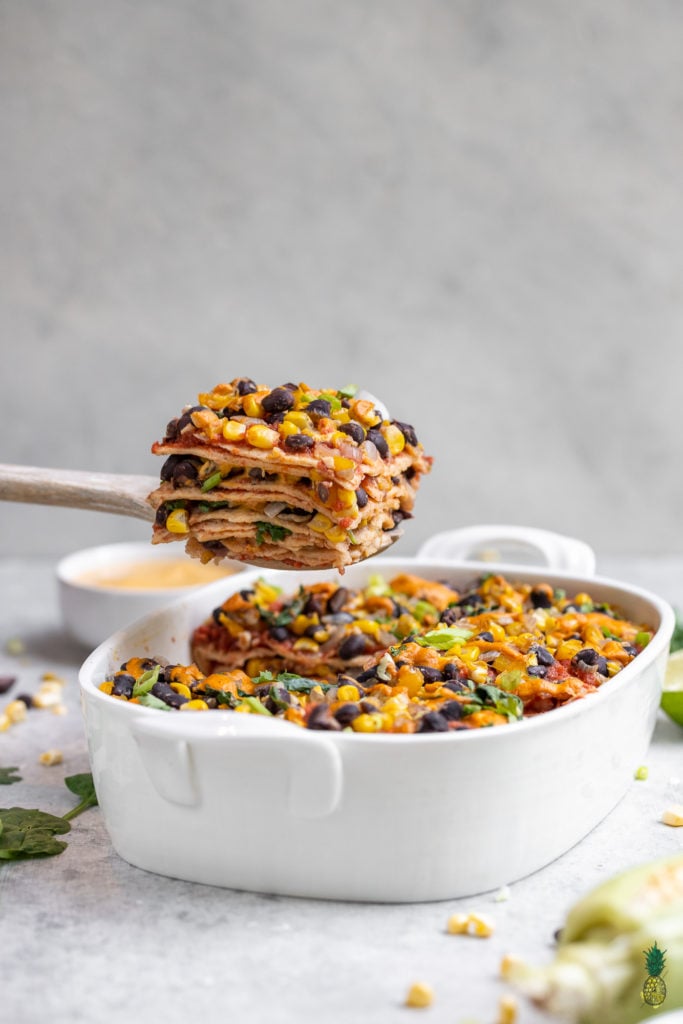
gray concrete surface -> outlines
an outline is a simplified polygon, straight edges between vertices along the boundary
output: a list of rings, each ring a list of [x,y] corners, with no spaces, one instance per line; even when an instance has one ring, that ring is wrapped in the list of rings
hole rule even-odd
[[[213,383],[246,373],[273,385],[293,378],[322,386],[356,381],[383,397],[398,417],[411,421],[437,461],[399,551],[409,554],[434,530],[481,521],[528,523],[579,535],[605,551],[683,552],[680,389],[683,376],[683,211],[680,170],[683,156],[683,8],[672,0],[548,3],[543,0],[378,0],[374,3],[297,0],[145,0],[0,1],[0,335],[3,357],[1,461],[117,471],[152,472],[149,446],[180,406]],[[147,536],[145,525],[84,513],[9,506],[0,509],[0,552],[59,553],[90,543]]]
[[[139,1024],[185,1024],[189,1020],[220,1024],[408,1024],[416,1011],[401,1006],[410,983],[420,979],[434,986],[435,1003],[424,1015],[430,1024],[494,1024],[499,996],[507,989],[499,979],[500,958],[511,952],[540,965],[552,957],[553,934],[578,896],[625,867],[681,851],[681,833],[658,822],[666,805],[683,802],[682,730],[661,715],[646,760],[648,781],[634,782],[622,802],[589,836],[553,864],[512,886],[508,902],[495,903],[491,894],[465,900],[415,905],[367,905],[262,896],[187,883],[147,873],[126,864],[113,852],[98,808],[75,818],[66,851],[54,858],[0,865],[0,928],[2,932],[2,1020],[16,1024]],[[76,802],[63,785],[64,776],[88,770],[86,744],[78,704],[77,669],[86,652],[64,638],[59,620],[50,559],[6,559],[0,562],[0,591],[8,604],[0,622],[0,674],[18,674],[17,688],[34,693],[44,670],[64,677],[68,715],[60,717],[38,710],[0,736],[0,765],[18,765],[23,782],[1,788],[2,806],[36,807],[61,815]],[[672,561],[623,559],[601,560],[601,571],[655,590],[683,608],[683,559]],[[450,913],[477,910],[493,917],[497,931],[487,940],[449,936],[444,929]],[[517,1024],[552,1024],[552,1019],[522,1004]],[[48,768],[37,763],[40,752],[55,746],[63,751],[64,764]],[[4,650],[8,637],[22,637],[27,651],[18,659]],[[359,871],[362,867],[362,839],[359,835]],[[0,696],[0,709],[11,698]]]

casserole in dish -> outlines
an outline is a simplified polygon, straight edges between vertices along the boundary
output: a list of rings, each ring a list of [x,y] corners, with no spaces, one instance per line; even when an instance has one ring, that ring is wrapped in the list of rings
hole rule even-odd
[[[281,894],[371,901],[412,901],[453,898],[487,890],[531,873],[561,854],[591,830],[623,796],[647,748],[654,724],[674,617],[668,604],[641,589],[590,576],[592,554],[584,547],[551,536],[557,550],[549,550],[547,535],[490,528],[482,538],[460,533],[459,543],[529,539],[554,559],[574,556],[573,571],[497,563],[494,568],[519,581],[541,581],[618,605],[629,619],[648,623],[657,631],[644,651],[594,694],[548,713],[501,728],[405,736],[312,731],[252,714],[177,715],[113,700],[97,688],[100,682],[130,656],[162,656],[174,662],[188,662],[190,634],[228,593],[263,577],[289,589],[297,583],[336,577],[334,573],[253,572],[209,586],[115,634],[92,654],[81,670],[82,697],[94,779],[108,832],[119,855],[138,867],[193,881]],[[361,585],[371,573],[394,574],[405,571],[463,588],[493,563],[417,558],[387,558],[348,568],[345,582]],[[459,537],[447,535],[434,542],[454,545]]]

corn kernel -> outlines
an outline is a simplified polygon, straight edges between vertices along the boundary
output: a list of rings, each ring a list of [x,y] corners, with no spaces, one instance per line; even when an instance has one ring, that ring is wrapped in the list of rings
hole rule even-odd
[[[278,430],[281,436],[285,437],[299,433],[299,429],[293,422],[284,421],[278,425]]]
[[[9,718],[6,714],[2,713],[0,716],[0,732],[3,732],[10,728],[11,722]]]
[[[665,810],[661,819],[663,823],[672,827],[683,827],[683,805],[673,805]]]
[[[405,437],[401,430],[394,424],[391,423],[381,427],[381,432],[387,443],[391,455],[396,455],[403,451],[405,444]]]
[[[66,705],[59,703],[50,708],[53,715],[62,716],[67,714],[68,712]]]
[[[510,980],[515,974],[519,968],[524,966],[524,961],[519,957],[512,954],[506,954],[503,958],[500,965],[500,975],[503,980]]]
[[[380,731],[383,725],[383,716],[378,713],[369,714],[365,713],[356,717],[351,724],[353,731],[364,733],[372,733]]]
[[[246,431],[246,440],[254,447],[262,449],[272,449],[280,438],[278,432],[263,424],[251,424]]]
[[[318,645],[312,638],[302,637],[294,642],[293,647],[294,650],[301,651],[317,652],[318,648]]]
[[[484,663],[480,663],[473,666],[469,671],[469,678],[478,685],[485,684],[488,680],[488,666]]]
[[[424,683],[424,677],[419,670],[408,665],[402,665],[399,671],[397,679],[398,685],[406,687],[409,697],[416,697]]]
[[[468,935],[487,938],[491,936],[495,929],[494,923],[489,917],[475,913],[471,913],[468,917],[467,929],[466,930]]]
[[[245,436],[247,427],[242,421],[231,419],[226,419],[223,423],[222,432],[223,436],[226,440],[233,441],[239,440]]]
[[[346,684],[339,687],[337,691],[337,700],[345,702],[359,700],[359,692],[356,686],[350,684]]]
[[[335,495],[336,500],[336,504],[344,508],[347,508],[355,506],[357,502],[355,491],[339,487],[337,487]]]
[[[189,688],[187,685],[180,683],[171,683],[170,686],[173,691],[180,695],[186,697],[189,701],[192,696]]]
[[[113,682],[107,681],[100,684],[99,689],[104,693],[108,695],[112,695],[113,686]]]
[[[246,415],[253,418],[262,418],[263,414],[263,408],[260,399],[256,397],[256,395],[252,393],[244,397],[243,402],[243,408]]]
[[[448,918],[447,925],[447,932],[450,934],[465,934],[467,930],[467,926],[469,915],[462,913],[455,913]]]
[[[332,523],[330,519],[320,513],[317,513],[309,524],[309,528],[315,532],[323,533],[332,527]]]
[[[14,723],[25,720],[27,712],[27,707],[23,700],[13,700],[5,707],[5,713],[12,723]]]
[[[187,521],[187,511],[184,509],[173,509],[167,518],[165,526],[168,531],[177,534],[185,534],[189,532],[189,527]]]
[[[360,619],[356,621],[355,625],[363,634],[378,638],[379,633],[381,628],[380,623],[374,620],[366,619]]]
[[[208,710],[209,708],[208,704],[204,701],[199,699],[193,699],[179,706],[181,711],[190,710]]]
[[[347,538],[347,531],[338,526],[334,526],[324,532],[325,538],[333,544],[339,544],[345,542]]]
[[[298,427],[300,430],[307,429],[311,429],[313,425],[311,418],[304,411],[290,411],[285,414],[284,421],[291,423]]]
[[[498,1013],[497,1024],[515,1024],[518,1014],[518,1005],[517,1000],[511,995],[507,994],[500,997],[498,1008]]]
[[[41,674],[41,681],[47,682],[56,683],[63,686],[65,682],[63,678],[54,673],[50,671],[47,671]]]
[[[61,751],[57,749],[50,749],[39,755],[39,763],[47,766],[51,766],[63,763],[63,755]]]
[[[434,997],[433,989],[427,984],[423,982],[417,982],[412,984],[407,994],[405,1004],[406,1006],[416,1008],[425,1008],[432,1004]]]
[[[341,474],[351,474],[355,469],[357,464],[354,460],[341,456],[334,456],[333,461],[335,471]]]
[[[582,641],[573,639],[563,641],[558,645],[556,656],[558,660],[564,660],[573,658],[583,646]]]
[[[620,663],[614,660],[607,660],[607,673],[609,677],[616,675],[620,671],[622,667]]]
[[[473,662],[477,661],[480,655],[480,648],[475,644],[467,644],[462,647],[460,652],[461,656],[464,661]]]

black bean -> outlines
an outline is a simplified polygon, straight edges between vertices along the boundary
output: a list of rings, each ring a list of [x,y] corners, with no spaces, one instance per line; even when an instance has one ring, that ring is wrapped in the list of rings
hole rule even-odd
[[[450,679],[445,681],[444,687],[455,693],[471,692],[471,688],[467,681],[463,679]]]
[[[357,678],[357,682],[362,683],[375,683],[378,677],[377,676],[376,665],[359,674]]]
[[[180,462],[184,460],[184,456],[176,454],[168,457],[162,465],[160,473],[160,479],[163,481],[169,481],[173,476],[176,465]]]
[[[339,731],[341,726],[337,719],[332,716],[329,705],[320,703],[312,706],[308,714],[306,725],[308,729],[335,731]]]
[[[323,503],[326,503],[329,498],[330,492],[330,487],[323,483],[318,483],[317,490],[318,496]]]
[[[414,466],[410,466],[404,471],[404,476],[407,481],[411,481],[415,476],[417,472]]]
[[[166,425],[165,438],[167,440],[174,440],[177,436],[179,432],[178,423],[179,425],[179,418],[174,418]]]
[[[366,638],[364,634],[360,633],[352,633],[344,639],[339,648],[338,652],[338,656],[344,660],[348,660],[365,654],[367,646]]]
[[[552,606],[553,600],[551,595],[543,588],[533,588],[530,593],[531,602],[534,608],[548,608]]]
[[[597,664],[597,672],[602,675],[608,675],[607,659],[603,656],[599,656]]]
[[[555,663],[555,659],[549,650],[545,647],[541,645],[533,645],[530,649],[532,652],[536,654],[536,658],[539,665],[550,667]]]
[[[359,708],[365,713],[369,714],[373,714],[378,713],[380,709],[379,704],[374,701],[370,699],[364,699],[360,701]]]
[[[222,607],[218,607],[212,611],[212,619],[216,625],[222,626],[225,624],[222,620],[225,613]]]
[[[198,468],[196,464],[189,459],[183,459],[175,465],[173,472],[173,481],[174,487],[192,486],[197,481],[198,473]]]
[[[157,510],[155,516],[155,524],[164,527],[170,510],[168,508],[165,504],[161,504]]]
[[[526,670],[529,676],[540,678],[545,678],[548,670],[546,666],[540,665],[529,665]]]
[[[206,704],[209,709],[215,709],[218,707],[218,703],[217,699],[213,697],[206,696],[202,699],[204,699]]]
[[[288,640],[290,634],[286,627],[282,626],[274,626],[269,629],[269,635],[274,641],[281,642]]]
[[[240,595],[244,601],[248,601],[255,593],[254,589],[240,589]]]
[[[300,433],[287,435],[285,439],[285,447],[293,451],[298,451],[312,448],[314,444],[314,439],[306,434]],[[307,485],[310,486],[310,479]],[[299,482],[303,483],[303,479]]]
[[[351,437],[354,442],[359,445],[365,440],[365,431],[361,424],[354,421],[351,421],[347,423],[339,426],[339,430]]]
[[[440,682],[443,681],[444,677],[442,672],[436,669],[426,666],[416,666],[422,674],[426,683]]]
[[[596,666],[598,662],[599,658],[598,652],[591,648],[586,648],[579,651],[572,660],[577,663],[580,662],[587,666]]]
[[[440,616],[440,622],[441,622],[449,626],[455,624],[464,614],[463,610],[455,606],[450,606],[443,611]]]
[[[178,708],[189,700],[186,697],[172,689],[170,685],[164,682],[156,682],[151,690],[151,693],[170,707]]]
[[[29,694],[23,693],[19,693],[15,698],[16,700],[21,701],[26,705],[27,709],[33,708],[33,697]]]
[[[463,705],[457,701],[449,701],[446,703],[441,705],[439,709],[440,714],[449,721],[459,720],[462,716],[463,712]]]
[[[399,509],[395,509],[391,513],[394,525],[394,527],[398,526],[401,522],[407,519],[413,518],[412,513]]]
[[[446,732],[449,730],[448,721],[441,712],[431,711],[426,714],[421,718],[417,732]]]
[[[342,587],[338,587],[328,600],[328,612],[335,614],[341,611],[349,596],[347,588]]]
[[[311,594],[308,598],[303,608],[303,613],[309,616],[317,614],[318,616],[322,616],[325,610],[324,606],[325,600],[323,596],[319,594]],[[316,625],[316,629],[320,628]]]
[[[367,439],[373,443],[377,449],[380,456],[385,459],[389,456],[389,447],[386,440],[379,430],[373,429],[369,429],[367,435]]]
[[[350,613],[342,612],[338,612],[330,615],[326,615],[322,618],[324,622],[333,625],[341,625],[350,623],[354,621],[354,617]]]
[[[315,399],[308,404],[305,408],[306,413],[315,419],[325,417],[329,417],[331,412],[331,405],[329,401],[322,399]]]
[[[361,712],[358,706],[353,703],[345,703],[338,707],[334,713],[334,716],[338,723],[343,727],[347,727]]]
[[[242,378],[237,385],[237,391],[240,396],[243,396],[257,392],[257,386],[254,381],[249,378]]]
[[[321,629],[320,624],[310,624],[305,630],[303,635],[308,638],[315,638],[315,636]]]
[[[358,508],[361,509],[365,507],[368,503],[369,499],[367,493],[363,487],[360,487],[355,491]]]
[[[135,680],[133,676],[128,674],[122,674],[115,677],[113,682],[112,695],[119,696],[123,696],[128,699],[132,696]]]
[[[632,644],[627,642],[623,642],[622,645],[625,652],[630,655],[634,657],[638,654],[637,648]]]
[[[233,479],[240,476],[244,474],[244,469],[241,467],[234,467],[228,471],[224,478],[225,479]]]
[[[202,546],[208,550],[213,553],[223,552],[227,550],[221,541],[215,540],[213,541],[206,541],[202,542]]]
[[[292,408],[294,404],[294,397],[291,391],[283,387],[277,388],[272,391],[262,399],[262,406],[265,412],[272,414],[282,413]]]
[[[461,676],[461,670],[457,664],[453,662],[447,662],[442,669],[443,675],[445,679],[459,679]]]
[[[576,612],[579,610],[577,605],[574,603],[566,604],[562,610],[563,614]]]
[[[488,642],[495,642],[494,635],[489,631],[485,631],[478,634],[474,639],[479,639]]]
[[[407,443],[415,446],[419,443],[414,428],[409,424],[394,420],[395,425],[400,429],[404,436]]]
[[[190,408],[178,419],[177,426],[178,433],[182,432],[187,425],[193,425],[191,418],[193,412],[202,411],[205,407],[198,405]]]
[[[282,387],[291,391],[297,391],[300,385],[290,382],[283,384]]]

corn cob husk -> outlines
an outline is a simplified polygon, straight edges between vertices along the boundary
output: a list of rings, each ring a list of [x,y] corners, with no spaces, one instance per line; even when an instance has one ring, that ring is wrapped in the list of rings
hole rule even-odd
[[[569,912],[554,961],[545,967],[533,967],[514,957],[504,963],[503,976],[543,1010],[582,1024],[634,1024],[683,1005],[683,858],[681,854],[631,869],[601,885],[579,901]],[[644,953],[655,941],[666,953],[666,964],[663,975],[667,990],[665,1002],[657,1009],[646,1004],[641,993],[647,975]]]

